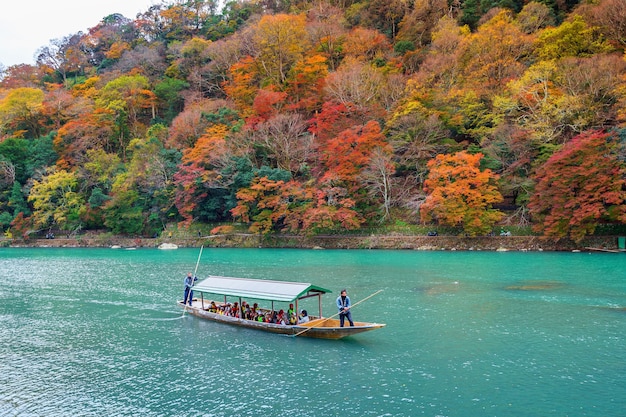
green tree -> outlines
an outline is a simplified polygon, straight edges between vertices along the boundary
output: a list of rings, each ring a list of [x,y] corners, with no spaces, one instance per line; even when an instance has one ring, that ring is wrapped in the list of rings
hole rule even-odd
[[[160,82],[155,85],[154,91],[156,96],[165,108],[162,118],[169,124],[179,112],[183,111],[184,101],[180,94],[180,92],[187,88],[189,84],[182,80],[168,77],[164,77]]]
[[[104,217],[105,217],[105,224],[113,233],[120,234],[136,235],[141,234],[144,230],[144,205],[137,191],[132,189],[124,189],[116,190],[114,186],[114,192],[113,197],[106,205]]]
[[[26,161],[26,175],[32,177],[38,173],[55,164],[58,158],[58,154],[54,149],[53,141],[54,137],[54,133],[49,134],[49,135],[32,140],[28,142],[28,157]]]
[[[0,143],[0,159],[9,162],[13,167],[13,177],[11,182],[14,180],[23,183],[25,183],[28,178],[27,162],[29,158],[28,141],[20,138],[8,138],[1,142]]]
[[[18,182],[14,182],[12,187],[10,196],[8,202],[9,208],[13,210],[13,214],[12,218],[15,218],[20,212],[27,216],[31,215],[31,211],[27,203],[24,195],[22,191],[22,185]]]

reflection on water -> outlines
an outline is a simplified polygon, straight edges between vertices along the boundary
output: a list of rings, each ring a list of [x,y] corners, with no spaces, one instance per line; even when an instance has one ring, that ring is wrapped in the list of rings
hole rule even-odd
[[[72,416],[451,416],[622,416],[626,405],[626,314],[626,255],[612,254],[373,251],[330,251],[205,249],[198,273],[308,282],[336,291],[323,302],[325,315],[335,314],[334,299],[341,288],[346,287],[354,303],[381,289],[385,291],[355,307],[354,320],[387,323],[387,327],[346,340],[334,341],[287,337],[232,327],[181,314],[174,301],[182,296],[182,278],[197,260],[198,249],[117,251],[94,249],[0,249],[0,416]]]
[[[528,281],[520,284],[510,285],[505,287],[506,290],[525,291],[546,291],[557,290],[566,286],[563,282],[553,281]]]

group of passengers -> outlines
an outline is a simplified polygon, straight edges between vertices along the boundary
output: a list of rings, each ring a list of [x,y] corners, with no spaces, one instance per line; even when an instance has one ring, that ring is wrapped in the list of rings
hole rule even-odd
[[[259,308],[258,304],[254,303],[251,307],[246,301],[242,301],[240,306],[238,302],[230,303],[218,304],[214,301],[211,301],[208,311],[210,312],[242,319],[274,324],[289,325],[301,324],[310,321],[306,310],[301,310],[299,315],[296,314],[293,304],[289,304],[289,308],[286,312],[282,309],[277,311]]]

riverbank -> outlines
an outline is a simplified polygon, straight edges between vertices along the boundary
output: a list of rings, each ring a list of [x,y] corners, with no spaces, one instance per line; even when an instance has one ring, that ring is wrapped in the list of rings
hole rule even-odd
[[[82,247],[156,248],[165,243],[183,247],[266,248],[352,249],[375,249],[416,250],[507,251],[585,251],[596,250],[612,252],[618,250],[618,238],[614,236],[596,236],[588,237],[577,243],[567,239],[563,239],[557,242],[536,236],[489,236],[479,237],[437,236],[421,236],[396,234],[359,236],[333,235],[308,237],[291,235],[261,236],[252,234],[237,233],[235,234],[186,237],[131,238],[106,234],[101,235],[95,234],[83,235],[72,238],[32,239],[27,241],[0,239],[0,246],[9,247]]]

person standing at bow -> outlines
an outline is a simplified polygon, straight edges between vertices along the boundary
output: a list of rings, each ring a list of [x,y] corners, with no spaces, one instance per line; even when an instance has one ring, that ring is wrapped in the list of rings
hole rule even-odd
[[[193,277],[191,272],[189,272],[185,278],[184,281],[184,304],[188,304],[191,305],[192,303],[193,297],[193,293],[192,289],[194,282],[198,280],[198,278],[194,276]]]
[[[350,310],[351,304],[350,299],[347,295],[346,289],[342,289],[340,295],[337,299],[337,305],[339,312],[340,323],[340,327],[344,327],[345,318],[350,322],[350,326],[355,326],[352,319]]]

